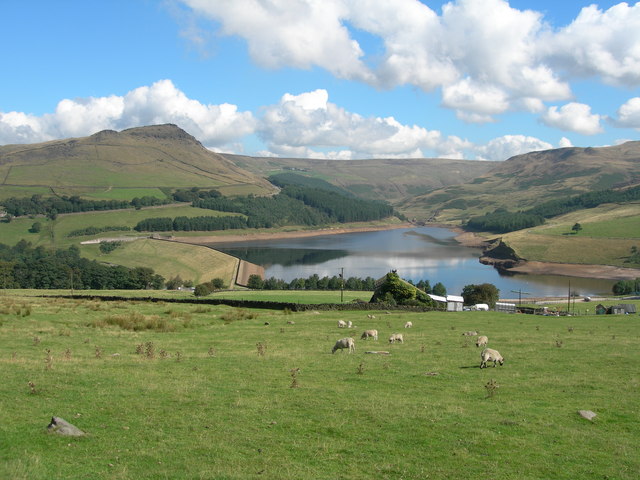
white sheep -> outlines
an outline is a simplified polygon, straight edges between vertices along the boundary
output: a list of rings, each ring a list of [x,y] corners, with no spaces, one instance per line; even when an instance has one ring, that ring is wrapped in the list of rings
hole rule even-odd
[[[352,321],[347,321],[347,328],[352,328],[353,326]]]
[[[346,337],[338,340],[335,344],[332,350],[332,355],[338,350],[348,349],[348,353],[355,353],[355,343],[352,337]]]
[[[413,323],[411,321],[407,321],[404,326],[404,328],[411,328],[413,327]]]
[[[345,328],[347,327],[347,323],[346,322],[342,320],[338,320],[337,324],[338,328]]]
[[[370,337],[377,341],[378,339],[378,331],[374,329],[372,330],[366,330],[362,333],[361,338],[362,339],[366,339]]]
[[[496,363],[500,363],[501,367],[504,363],[504,359],[498,351],[490,348],[485,348],[481,354],[481,360],[480,368],[486,368],[486,363],[492,361],[496,367]]]
[[[485,346],[485,348],[488,343],[488,337],[486,336],[478,336],[476,343],[476,347]]]
[[[394,333],[396,334],[392,334],[389,338],[389,343],[403,343],[403,334]]]
[[[376,318],[375,315],[369,314],[368,313],[367,318],[371,319],[375,319]]]
[[[467,331],[462,333],[462,336],[477,336],[478,334],[478,332],[476,331]]]

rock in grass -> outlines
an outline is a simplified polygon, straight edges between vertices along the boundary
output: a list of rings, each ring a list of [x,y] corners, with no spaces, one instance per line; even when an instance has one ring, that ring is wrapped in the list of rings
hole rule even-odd
[[[588,410],[579,410],[578,413],[580,416],[588,420],[593,421],[593,417],[594,418],[598,415],[592,411]]]
[[[47,428],[50,433],[54,433],[66,436],[82,436],[86,433],[79,429],[62,418],[53,416],[51,421]]]

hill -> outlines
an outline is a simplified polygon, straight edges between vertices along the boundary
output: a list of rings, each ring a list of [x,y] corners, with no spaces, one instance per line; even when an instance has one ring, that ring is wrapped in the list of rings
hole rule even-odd
[[[90,195],[96,198],[120,198],[129,199],[135,196],[150,195],[163,196],[161,189],[200,187],[218,189],[224,194],[268,194],[275,190],[265,179],[239,167],[222,156],[206,149],[193,137],[175,125],[167,124],[128,129],[120,132],[109,130],[102,131],[88,137],[65,139],[36,144],[0,146],[0,197],[31,195],[35,193],[51,193],[73,195]]]
[[[418,195],[423,195],[435,190],[471,181],[487,172],[495,166],[495,162],[431,158],[394,159],[336,160],[260,157],[253,157],[225,154],[221,155],[238,166],[264,177],[284,173],[294,173],[324,180],[362,198],[387,201],[393,205]]]
[[[396,205],[399,210],[408,215],[424,218],[434,217],[441,222],[460,223],[472,216],[494,211],[499,208],[515,211],[524,210],[545,201],[592,191],[640,185],[640,142],[635,141],[612,147],[588,148],[574,147],[535,152],[513,157],[504,162],[496,163],[491,170],[464,184],[454,185],[422,195],[418,195]]]

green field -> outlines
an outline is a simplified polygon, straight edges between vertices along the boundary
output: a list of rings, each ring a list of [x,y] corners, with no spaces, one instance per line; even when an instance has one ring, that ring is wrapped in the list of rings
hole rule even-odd
[[[633,246],[640,246],[640,204],[630,204],[622,205],[606,204],[596,208],[577,211],[548,220],[544,225],[534,228],[522,230],[506,234],[501,237],[521,258],[544,262],[611,265],[625,267],[640,267],[626,262]],[[576,235],[571,229],[575,223],[580,223],[582,229]]]
[[[227,213],[204,209],[194,208],[189,205],[169,206],[144,208],[139,210],[133,209],[114,210],[101,212],[90,212],[61,215],[54,221],[41,217],[31,218],[23,217],[14,219],[9,223],[0,223],[0,233],[4,244],[13,245],[23,238],[36,246],[40,245],[59,248],[74,244],[78,244],[82,241],[103,237],[138,236],[148,236],[149,232],[124,231],[106,232],[91,236],[75,237],[67,237],[70,232],[88,227],[125,226],[132,228],[140,221],[147,218],[187,216],[186,217],[229,215]],[[41,222],[43,229],[38,235],[28,232],[34,222]]]
[[[498,478],[507,479],[636,479],[640,470],[637,395],[639,384],[640,337],[637,333],[637,316],[546,317],[479,312],[413,314],[378,311],[372,319],[363,312],[292,313],[204,305],[35,298],[2,291],[0,298],[0,365],[4,374],[0,389],[0,478],[21,479],[64,478],[145,479],[165,478],[266,479],[418,479]],[[460,335],[467,330],[479,330],[505,357],[504,367],[479,369],[479,352],[472,337]],[[76,439],[45,433],[53,415],[62,417],[88,433]],[[356,337],[356,354],[330,353],[336,339],[351,335]],[[378,328],[380,341],[359,340],[364,328]],[[405,343],[390,345],[385,340],[394,332],[405,333]],[[357,329],[337,329],[337,319],[352,320]],[[581,408],[597,413],[592,423],[576,414]],[[413,321],[413,329],[402,329],[406,320]],[[384,350],[389,356],[364,353]]]
[[[126,242],[110,253],[104,254],[99,251],[98,245],[86,245],[81,249],[83,256],[99,261],[126,266],[130,268],[141,267],[151,268],[167,280],[178,275],[185,281],[190,280],[196,284],[210,281],[215,278],[221,278],[226,286],[233,288],[239,261],[237,258],[203,246],[188,245],[179,243],[148,239],[143,239],[132,242]]]

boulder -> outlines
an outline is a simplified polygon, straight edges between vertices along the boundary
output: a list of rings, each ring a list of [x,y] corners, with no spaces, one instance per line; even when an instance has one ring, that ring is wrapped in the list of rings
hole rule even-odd
[[[75,426],[71,424],[62,418],[53,416],[51,421],[47,428],[50,433],[54,433],[66,436],[84,436],[86,432],[84,432]]]

